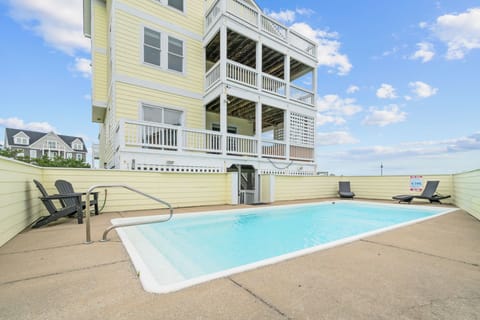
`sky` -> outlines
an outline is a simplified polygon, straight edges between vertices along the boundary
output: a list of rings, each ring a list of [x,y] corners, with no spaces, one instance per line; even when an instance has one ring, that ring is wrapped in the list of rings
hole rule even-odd
[[[383,175],[407,174],[411,175],[457,173],[480,168],[480,1],[466,0],[447,1],[417,0],[390,1],[372,0],[339,0],[335,1],[313,0],[283,1],[258,0],[257,4],[269,15],[319,43],[318,66],[316,154],[318,170],[337,175],[379,175],[383,164]],[[3,40],[0,46],[1,75],[0,138],[3,142],[3,127],[23,128],[83,137],[89,147],[98,141],[98,125],[91,122],[91,98],[90,41],[82,36],[82,0],[0,0],[0,32]]]

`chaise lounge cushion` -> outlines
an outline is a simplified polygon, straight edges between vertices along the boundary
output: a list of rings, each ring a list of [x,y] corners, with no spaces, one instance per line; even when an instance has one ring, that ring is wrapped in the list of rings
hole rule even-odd
[[[399,203],[404,202],[409,203],[413,200],[414,196],[412,195],[395,195],[397,196],[393,196],[392,199],[400,201],[399,202]]]

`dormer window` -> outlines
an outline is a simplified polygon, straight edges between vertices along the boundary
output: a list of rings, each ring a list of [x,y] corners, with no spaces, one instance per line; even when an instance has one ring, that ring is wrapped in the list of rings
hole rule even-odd
[[[83,143],[77,140],[78,141],[74,141],[72,144],[72,148],[75,150],[83,150]]]
[[[14,144],[21,145],[29,145],[29,137],[27,136],[22,132],[21,132],[15,136],[14,137]]]

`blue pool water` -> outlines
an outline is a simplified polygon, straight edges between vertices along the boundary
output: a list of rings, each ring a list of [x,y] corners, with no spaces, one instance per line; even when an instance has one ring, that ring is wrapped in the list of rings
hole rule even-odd
[[[206,280],[242,270],[243,265],[247,269],[278,261],[278,257],[286,258],[313,248],[319,248],[323,245],[360,235],[365,236],[371,232],[433,216],[445,212],[445,208],[418,207],[407,205],[385,205],[357,202],[341,202],[334,203],[322,203],[290,206],[268,207],[257,207],[253,209],[234,210],[222,212],[178,215],[168,222],[121,228],[119,233],[127,248],[140,275],[149,279],[141,282],[149,281],[146,290],[156,292],[171,291]]]

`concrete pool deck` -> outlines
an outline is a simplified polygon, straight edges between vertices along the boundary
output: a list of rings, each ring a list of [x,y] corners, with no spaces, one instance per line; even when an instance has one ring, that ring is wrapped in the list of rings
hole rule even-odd
[[[92,217],[92,236],[94,243],[85,246],[85,226],[76,224],[76,219],[67,219],[40,229],[25,231],[0,248],[0,319],[287,319],[480,319],[480,222],[460,209],[446,215],[340,246],[202,284],[176,292],[162,295],[146,293],[142,288],[129,257],[114,231],[109,234],[111,241],[105,243],[97,242],[112,218],[146,215],[146,212],[114,212]],[[226,206],[176,209],[175,213],[221,209]]]

